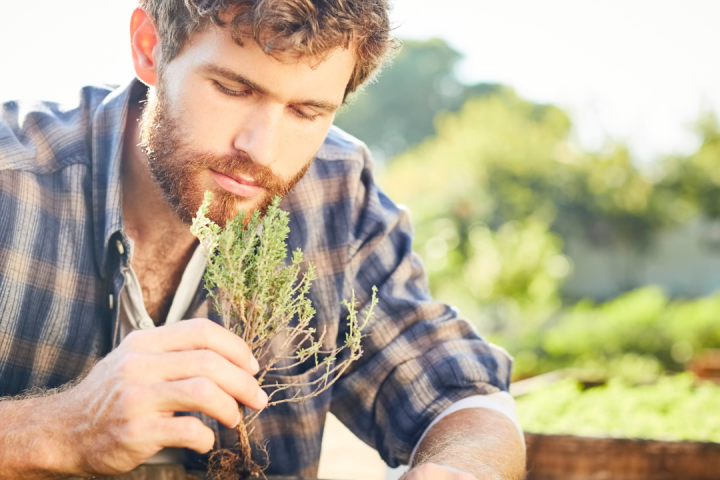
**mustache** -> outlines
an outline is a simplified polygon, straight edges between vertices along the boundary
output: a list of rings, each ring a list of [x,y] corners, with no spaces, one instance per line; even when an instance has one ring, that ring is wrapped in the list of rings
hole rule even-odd
[[[236,154],[218,154],[203,152],[196,152],[189,155],[190,161],[188,166],[190,171],[197,172],[208,169],[214,170],[218,172],[232,177],[233,173],[253,178],[259,186],[275,194],[282,196],[286,195],[289,189],[287,182],[274,173],[270,167],[259,164],[252,159],[250,155],[243,151],[241,151]]]

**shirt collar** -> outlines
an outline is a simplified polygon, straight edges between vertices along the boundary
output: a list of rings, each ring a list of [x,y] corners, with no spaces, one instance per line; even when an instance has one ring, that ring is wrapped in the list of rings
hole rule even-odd
[[[96,257],[99,263],[100,273],[104,279],[108,276],[108,262],[111,237],[119,231],[124,235],[122,204],[121,168],[125,127],[127,119],[129,102],[133,91],[141,85],[137,78],[111,92],[98,107],[93,116],[92,127],[92,198]]]

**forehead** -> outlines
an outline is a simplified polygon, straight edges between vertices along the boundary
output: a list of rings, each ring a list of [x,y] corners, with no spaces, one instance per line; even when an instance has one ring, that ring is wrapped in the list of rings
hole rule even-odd
[[[311,90],[343,95],[352,74],[356,61],[353,48],[336,48],[319,57],[297,56],[291,53],[283,55],[269,55],[256,42],[249,38],[243,38],[243,45],[237,45],[228,29],[210,24],[205,28],[191,35],[180,54],[171,63],[178,61],[186,68],[194,68],[200,65],[210,63],[241,74],[272,91],[284,91],[289,94],[293,91],[305,92]]]

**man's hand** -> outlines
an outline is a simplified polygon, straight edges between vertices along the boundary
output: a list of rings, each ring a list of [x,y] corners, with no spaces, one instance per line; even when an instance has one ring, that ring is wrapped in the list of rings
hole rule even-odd
[[[475,476],[447,466],[430,463],[426,463],[409,471],[402,476],[400,480],[479,480]]]
[[[0,452],[6,447],[11,448],[0,454],[0,467],[17,465],[17,459],[6,455],[26,455],[33,448],[22,451],[23,447],[43,441],[50,459],[55,459],[55,464],[43,466],[61,473],[77,475],[114,474],[131,470],[165,447],[186,447],[202,453],[211,450],[215,441],[214,433],[197,418],[187,416],[175,417],[174,412],[200,411],[232,429],[239,421],[238,402],[254,409],[264,408],[268,398],[253,376],[259,367],[243,340],[210,320],[196,319],[154,329],[134,332],[127,336],[120,346],[97,364],[78,385],[58,394],[33,400],[36,408],[23,407],[23,414],[43,418],[45,438],[16,438],[14,444],[6,445],[0,440]],[[0,424],[5,412],[12,419],[14,400],[0,403]],[[0,426],[0,438],[4,429]]]

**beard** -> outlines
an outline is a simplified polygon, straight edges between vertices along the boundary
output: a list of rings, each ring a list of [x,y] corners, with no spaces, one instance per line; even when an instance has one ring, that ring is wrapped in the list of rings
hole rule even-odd
[[[154,95],[150,95],[143,111],[140,124],[141,146],[147,157],[152,178],[161,191],[165,200],[183,223],[190,224],[203,201],[206,189],[212,190],[213,198],[207,217],[222,227],[239,213],[242,206],[245,215],[244,221],[246,226],[256,209],[263,215],[276,196],[285,197],[305,174],[312,163],[314,156],[290,179],[286,180],[275,174],[271,168],[255,163],[246,152],[240,151],[236,154],[225,155],[196,150],[184,141],[183,126],[181,121],[171,115],[162,83],[159,79]],[[224,174],[239,174],[253,178],[264,191],[250,199],[238,196],[220,188],[212,182],[209,188],[203,178],[209,176],[209,169]]]

